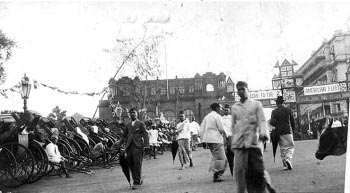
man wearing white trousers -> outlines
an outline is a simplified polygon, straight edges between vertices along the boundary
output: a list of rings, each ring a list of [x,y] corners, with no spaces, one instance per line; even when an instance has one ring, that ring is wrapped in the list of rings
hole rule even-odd
[[[272,111],[271,117],[270,124],[275,127],[275,131],[278,136],[279,134],[279,144],[281,152],[281,156],[283,164],[283,169],[286,170],[292,170],[292,159],[294,151],[293,130],[294,132],[295,126],[294,119],[292,110],[288,108],[283,106],[283,102],[285,101],[282,96],[278,96],[276,100],[277,108]]]

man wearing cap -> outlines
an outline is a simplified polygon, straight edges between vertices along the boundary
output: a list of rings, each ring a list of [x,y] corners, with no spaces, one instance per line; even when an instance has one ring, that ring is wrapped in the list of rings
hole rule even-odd
[[[56,164],[60,164],[61,166],[62,171],[66,174],[66,178],[74,178],[68,174],[66,169],[65,162],[66,159],[62,156],[61,155],[58,149],[58,146],[56,145],[58,140],[58,136],[56,135],[52,135],[50,139],[51,139],[51,143],[48,144],[45,149],[46,153],[47,153],[49,162],[55,163]],[[56,173],[60,176],[61,176],[59,171]]]
[[[230,114],[230,108],[228,104],[225,104],[224,109],[224,114],[222,117],[223,125],[226,135],[226,136],[224,139],[225,148],[226,156],[228,161],[231,174],[233,177],[233,164],[234,154],[232,150],[231,149],[231,140],[232,134],[231,130],[232,122],[232,118]]]
[[[278,96],[276,100],[276,102],[277,108],[272,111],[271,117],[270,124],[275,127],[275,133],[280,136],[279,137],[279,144],[281,152],[281,156],[283,164],[283,169],[286,170],[292,170],[292,159],[294,151],[294,147],[293,134],[295,127],[294,119],[292,110],[289,108],[283,106],[284,101],[283,96]]]
[[[145,124],[141,121],[137,119],[137,109],[132,107],[129,111],[131,121],[126,124],[123,134],[118,144],[119,148],[123,142],[126,142],[125,149],[127,162],[132,174],[133,184],[132,189],[139,189],[142,183],[141,175],[143,156],[143,152],[145,148],[149,148],[149,139]]]

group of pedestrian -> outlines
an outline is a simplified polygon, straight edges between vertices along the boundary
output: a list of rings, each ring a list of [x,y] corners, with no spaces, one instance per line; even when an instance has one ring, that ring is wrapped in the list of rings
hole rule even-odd
[[[148,133],[149,141],[150,148],[145,151],[144,158],[148,160],[154,158],[152,159],[157,159],[157,153],[159,150],[162,156],[164,153],[170,145],[173,137],[175,134],[176,130],[175,126],[174,126],[170,124],[155,124],[157,123],[150,124],[150,122],[148,126],[146,123],[146,128]]]
[[[201,142],[207,146],[211,151],[212,157],[209,170],[213,172],[213,182],[222,182],[221,176],[225,171],[228,163],[230,166],[230,172],[237,184],[237,188],[236,192],[240,193],[249,192],[276,192],[272,186],[269,175],[264,166],[263,157],[263,143],[270,139],[269,130],[261,102],[253,100],[248,97],[248,84],[242,81],[238,81],[236,86],[240,101],[236,102],[231,108],[225,104],[224,112],[224,116],[220,115],[222,109],[221,105],[217,103],[213,103],[210,107],[212,111],[203,118],[198,134],[194,132],[195,122],[192,126],[182,110],[179,114],[179,121],[176,127],[176,139],[179,145],[178,150],[179,161],[181,165],[180,170],[184,170],[186,164],[193,168],[193,162],[191,142],[196,145],[199,135],[201,138]],[[143,150],[156,142],[154,138],[149,138],[144,122],[138,120],[136,115],[137,110],[132,107],[129,111],[131,120],[126,126],[120,141],[117,143],[120,145],[125,142],[126,155],[132,175],[133,181],[132,189],[138,189],[142,183],[141,174]],[[272,112],[270,124],[275,127],[276,133],[279,137],[279,144],[281,148],[281,154],[283,165],[287,170],[292,170],[292,158],[294,151],[293,133],[295,126],[292,111],[288,108],[283,106],[283,96],[276,99],[277,108]],[[150,135],[157,136],[157,131],[152,131]]]
[[[212,160],[210,164],[210,171],[213,171],[213,182],[219,182],[223,181],[220,177],[225,171],[228,161],[231,174],[237,185],[236,192],[240,193],[249,192],[276,192],[272,186],[269,175],[264,166],[263,157],[263,152],[266,148],[266,143],[270,138],[269,130],[261,102],[253,100],[248,97],[248,84],[242,81],[238,81],[236,86],[240,101],[236,102],[231,108],[231,113],[228,104],[223,109],[224,116],[220,117],[221,108],[220,104],[214,103],[210,106],[212,110],[203,120],[200,133],[202,137],[202,141],[209,147],[212,155]],[[277,108],[272,112],[270,124],[275,127],[276,132],[281,150],[281,156],[283,164],[285,170],[292,170],[292,158],[294,151],[293,131],[295,127],[293,115],[292,111],[288,108],[283,106],[283,97],[279,96],[276,100]]]

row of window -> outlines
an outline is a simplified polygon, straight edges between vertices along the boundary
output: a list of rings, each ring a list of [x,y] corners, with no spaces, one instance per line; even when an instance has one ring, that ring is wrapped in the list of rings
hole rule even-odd
[[[211,84],[207,84],[206,87],[206,91],[209,92],[213,92],[214,90],[214,86]],[[171,87],[170,89],[169,87],[169,94],[172,95],[176,94],[176,89],[175,87]],[[183,87],[179,87],[178,90],[179,94],[185,94],[185,88]],[[168,89],[164,88],[162,88],[160,89],[160,93],[161,95],[165,95],[167,94],[166,91]],[[192,94],[193,92],[194,94],[194,86],[189,86],[188,93]],[[156,88],[151,88],[151,92],[149,93],[153,96],[156,95]],[[144,88],[142,91],[142,94],[144,94]]]
[[[181,94],[185,94],[186,89],[184,89],[186,88],[182,86],[177,88],[175,87],[170,87],[169,90],[169,94],[172,95],[176,94],[176,89],[178,89],[178,93]],[[193,94],[195,91],[195,87],[197,91],[202,89],[202,84],[200,81],[199,83],[195,83],[195,86],[189,86],[188,89],[188,93]],[[214,92],[215,90],[213,85],[211,84],[207,84],[206,87],[206,92]],[[150,93],[151,96],[157,95],[157,91],[155,87],[151,88]],[[160,91],[160,95],[167,95],[167,89],[165,88],[161,88]],[[130,94],[127,92],[119,92],[118,96],[119,95],[127,96]],[[218,85],[220,89],[224,88],[224,82],[219,82]],[[144,95],[145,93],[145,89],[141,89],[141,94]],[[140,92],[140,88],[136,88],[136,93],[138,93]],[[115,94],[117,94],[116,92]]]

